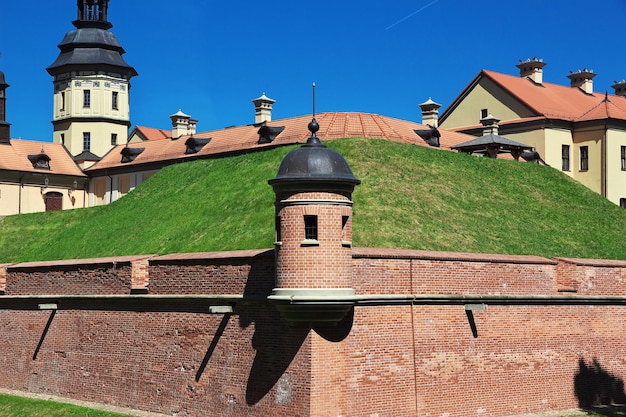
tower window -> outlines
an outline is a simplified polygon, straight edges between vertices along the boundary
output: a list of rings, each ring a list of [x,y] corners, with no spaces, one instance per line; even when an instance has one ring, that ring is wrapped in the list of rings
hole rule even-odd
[[[589,157],[588,152],[588,146],[581,146],[580,149],[580,170],[583,171],[587,171],[588,169],[588,161]]]
[[[64,145],[65,145],[65,134],[63,133],[60,134],[61,144]]]
[[[112,92],[112,109],[114,110],[118,110],[118,92]]]
[[[83,132],[83,150],[86,151],[90,151],[90,143],[91,141],[90,132]]]
[[[562,145],[562,170],[565,171],[570,171],[570,146],[568,145]]]
[[[620,206],[621,208],[626,209],[626,198],[620,198]]]
[[[352,246],[351,237],[351,231],[348,230],[348,224],[350,217],[346,215],[342,216],[342,246],[345,247],[350,247]]]
[[[313,215],[304,215],[304,222],[305,240],[311,240],[318,241],[318,220],[317,216]]]
[[[64,111],[65,109],[65,92],[61,92],[61,100],[60,111]]]
[[[90,90],[84,90],[84,94],[83,107],[86,108],[90,108],[91,94]]]
[[[626,146],[621,146],[621,169],[622,171],[626,171]]]
[[[112,133],[111,136],[111,146],[116,146],[117,144],[117,135],[116,133]]]

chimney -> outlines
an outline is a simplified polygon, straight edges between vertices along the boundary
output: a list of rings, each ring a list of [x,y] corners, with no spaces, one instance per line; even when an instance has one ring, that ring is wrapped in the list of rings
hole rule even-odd
[[[495,118],[490,112],[487,116],[480,120],[480,121],[483,126],[483,136],[487,136],[491,134],[498,135],[499,125],[500,119]]]
[[[435,102],[429,97],[427,101],[423,103],[419,104],[422,112],[422,124],[426,124],[436,128],[438,125],[438,112],[441,105]]]
[[[592,69],[589,70],[585,69],[574,72],[570,71],[570,74],[567,76],[570,80],[570,85],[573,89],[577,87],[587,94],[593,94],[593,78],[597,75],[594,74]]]
[[[266,96],[264,92],[260,97],[252,100],[255,107],[255,124],[263,123],[264,122],[268,122],[272,120],[272,109],[274,102],[276,101]]]
[[[10,124],[6,122],[6,90],[9,86],[5,81],[5,77],[4,73],[0,70],[0,144],[10,144]]]
[[[538,59],[534,56],[533,59],[528,59],[524,62],[520,60],[520,63],[515,66],[520,69],[520,77],[527,77],[536,84],[542,84],[543,67],[547,65],[542,59]]]
[[[615,90],[614,95],[619,96],[626,97],[626,83],[625,79],[620,81],[615,81],[614,85],[610,86]]]
[[[179,111],[173,115],[169,116],[172,122],[172,139],[177,139],[185,135],[189,135],[190,127],[190,123],[191,117],[182,112],[179,108]],[[195,123],[194,126],[195,129]]]
[[[197,126],[198,120],[192,119],[190,119],[189,122],[188,129],[188,133],[189,135],[193,135],[197,133]]]

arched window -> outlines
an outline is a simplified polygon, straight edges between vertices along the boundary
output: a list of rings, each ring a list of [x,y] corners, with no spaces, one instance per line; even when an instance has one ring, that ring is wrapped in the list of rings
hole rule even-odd
[[[62,210],[63,200],[63,195],[58,192],[49,192],[44,195],[45,205],[45,211]]]

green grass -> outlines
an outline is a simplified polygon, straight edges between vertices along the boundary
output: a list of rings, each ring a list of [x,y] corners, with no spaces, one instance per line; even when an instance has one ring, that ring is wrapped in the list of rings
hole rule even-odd
[[[354,206],[354,246],[492,253],[619,259],[626,259],[626,212],[558,171],[544,166],[483,158],[379,140],[347,139],[326,143],[346,156],[356,176],[363,181],[353,194]],[[128,195],[108,206],[66,211],[10,216],[0,222],[0,263],[123,255],[270,248],[273,242],[274,194],[266,180],[274,177],[284,155],[295,147],[287,147],[247,155],[179,164],[165,168]]]
[[[90,409],[67,404],[44,400],[33,399],[13,396],[0,394],[0,417],[97,417],[124,417],[124,415],[120,414]]]

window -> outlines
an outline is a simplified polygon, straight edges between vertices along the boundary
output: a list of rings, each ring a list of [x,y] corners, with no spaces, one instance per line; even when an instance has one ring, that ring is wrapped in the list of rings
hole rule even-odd
[[[488,109],[484,108],[486,109],[481,109],[481,120],[486,118],[489,114]]]
[[[570,171],[570,146],[568,145],[562,145],[562,170],[565,171]]]
[[[90,132],[83,132],[83,150],[86,151],[90,151],[90,143],[91,141]]]
[[[91,98],[90,90],[84,90],[84,94],[83,107],[86,108],[90,108],[90,104]]]
[[[318,221],[317,216],[311,215],[305,215],[304,218],[305,236],[305,240],[318,240]]]
[[[276,226],[275,233],[275,242],[279,243],[282,242],[281,227],[281,218],[280,216],[276,216],[275,223],[275,228]]]
[[[61,92],[61,100],[60,111],[64,111],[65,109],[65,92]]]
[[[620,198],[620,206],[621,208],[626,209],[626,198]]]
[[[622,171],[626,171],[626,146],[621,146],[621,169]]]
[[[588,161],[589,157],[588,152],[588,146],[581,146],[580,149],[580,170],[583,171],[587,171],[588,169]]]
[[[348,225],[350,217],[346,215],[342,216],[342,246],[345,247],[351,247],[351,232],[352,231],[348,230]]]
[[[111,146],[116,146],[117,144],[117,135],[116,133],[112,133],[111,136]]]
[[[112,109],[114,110],[118,110],[118,92],[112,92]]]
[[[60,136],[61,142],[62,143],[60,144],[65,145],[65,134],[63,133],[62,132]]]

